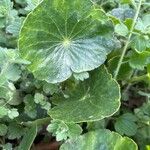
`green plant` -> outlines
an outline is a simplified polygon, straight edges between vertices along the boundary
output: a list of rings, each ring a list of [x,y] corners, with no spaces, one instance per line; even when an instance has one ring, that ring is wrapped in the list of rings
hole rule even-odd
[[[150,3],[145,0],[78,0],[16,0],[12,1],[8,0],[0,0],[0,137],[0,147],[7,150],[14,149],[23,150],[36,149],[37,143],[36,137],[45,137],[39,141],[45,144],[47,140],[56,141],[62,141],[57,143],[61,150],[80,150],[84,149],[91,150],[121,150],[135,150],[139,149],[144,150],[149,148],[150,140],[150,113],[149,109],[150,75]]]

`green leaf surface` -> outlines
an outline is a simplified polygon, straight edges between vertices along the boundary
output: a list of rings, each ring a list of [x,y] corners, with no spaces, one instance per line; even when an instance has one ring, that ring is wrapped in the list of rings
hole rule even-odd
[[[62,102],[57,106],[53,108],[49,111],[50,116],[55,119],[62,120],[66,122],[79,122],[94,121],[104,119],[102,118],[108,117],[112,115],[119,109],[120,103],[120,90],[118,85],[115,80],[112,79],[110,74],[108,74],[107,69],[102,66],[91,74],[89,79],[84,82],[82,82],[78,85],[74,91],[69,94],[67,99],[66,99],[62,97]]]
[[[75,139],[69,140],[61,146],[60,150],[136,150],[138,149],[136,144],[129,138],[120,136],[120,135],[114,132],[112,132],[108,130],[96,130],[83,135]]]
[[[8,109],[3,106],[0,106],[0,118],[2,118],[7,115]]]
[[[119,117],[115,123],[115,129],[119,134],[124,135],[124,134],[130,136],[132,136],[136,134],[138,126],[137,125],[135,122],[137,120],[135,116],[133,114],[127,113]]]
[[[7,132],[7,126],[4,124],[0,124],[0,136],[5,136]]]
[[[23,26],[21,30],[19,42],[19,48],[21,57],[31,62],[28,68],[34,75],[38,79],[53,83],[61,82],[67,79],[74,73],[80,73],[92,70],[98,67],[103,64],[106,59],[107,54],[111,52],[119,44],[117,40],[112,37],[113,29],[111,24],[104,12],[100,9],[93,5],[93,3],[89,0],[81,0],[83,1],[76,0],[72,1],[68,0],[60,1],[62,0],[44,0],[34,9],[32,13],[30,13],[25,21]]]
[[[127,27],[127,26],[122,23],[118,24],[115,26],[115,32],[120,35],[122,36],[126,36],[129,32],[128,28]]]
[[[8,139],[12,140],[17,139],[19,139],[23,134],[24,136],[25,131],[23,127],[24,126],[22,126],[18,124],[15,123],[17,122],[13,122],[9,124],[8,129],[8,135],[7,133]]]
[[[82,132],[82,127],[81,129],[80,125],[73,123],[66,123],[62,121],[57,120],[53,120],[49,126],[48,125],[47,130],[53,134],[53,136],[56,136],[56,140],[58,141],[65,140],[69,137],[70,138],[75,138],[79,136]]]
[[[140,53],[134,52],[130,58],[129,63],[131,67],[136,69],[143,70],[144,70],[144,66],[145,68],[149,63],[150,65],[150,52],[149,51],[145,51]]]
[[[30,149],[35,138],[37,134],[37,125],[35,125],[31,127],[24,136],[18,148],[18,150],[30,150]]]

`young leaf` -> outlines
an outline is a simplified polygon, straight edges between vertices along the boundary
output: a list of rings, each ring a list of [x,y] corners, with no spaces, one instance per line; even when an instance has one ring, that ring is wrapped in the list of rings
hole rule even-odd
[[[14,108],[9,110],[8,111],[8,117],[11,119],[13,119],[19,116],[18,110]]]
[[[117,40],[113,38],[112,34],[113,30],[111,25],[103,11],[98,8],[95,8],[90,0],[83,0],[81,1],[75,0],[71,2],[67,0],[62,1],[58,0],[44,0],[29,15],[25,21],[20,34],[19,44],[19,48],[21,57],[31,62],[28,68],[33,73],[36,78],[52,83],[62,82],[70,77],[74,73],[80,73],[92,70],[98,67],[103,64],[106,59],[107,54],[116,48]]]
[[[2,118],[7,115],[8,111],[8,109],[2,106],[0,106],[0,118]]]
[[[34,101],[34,97],[31,95],[27,95],[24,97],[25,109],[24,107],[25,111],[25,112],[29,117],[34,118],[37,116],[37,111],[36,107],[37,107],[35,102]]]
[[[62,120],[65,122],[80,122],[93,121],[100,120],[106,117],[113,115],[118,109],[120,105],[120,90],[118,85],[115,80],[112,79],[110,75],[104,67],[102,66],[97,70],[92,73],[90,78],[84,82],[81,82],[72,93],[69,94],[69,98],[64,100],[62,96],[62,102],[57,106],[53,108],[49,111],[50,116],[54,119]]]
[[[127,26],[122,23],[118,24],[115,26],[115,32],[120,35],[122,36],[126,36],[129,32],[128,28],[127,27]]]
[[[69,140],[61,146],[60,150],[138,150],[137,146],[134,141],[129,138],[120,136],[120,135],[114,132],[108,131],[110,130],[98,130],[90,132],[79,137],[75,139],[71,139]]]
[[[30,150],[30,149],[35,138],[37,134],[37,125],[35,125],[31,127],[32,128],[28,130],[28,131],[24,136],[18,148],[18,150]]]
[[[79,136],[82,132],[82,128],[77,124],[73,123],[66,123],[62,121],[57,120],[53,120],[49,126],[47,128],[48,131],[52,133],[53,133],[54,136],[56,136],[56,140],[58,141],[65,140],[69,137],[70,138],[75,138]]]

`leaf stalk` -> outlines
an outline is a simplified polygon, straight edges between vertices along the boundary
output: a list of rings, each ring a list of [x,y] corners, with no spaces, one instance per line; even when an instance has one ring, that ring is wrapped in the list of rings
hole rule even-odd
[[[136,13],[131,27],[128,38],[127,39],[127,40],[123,49],[123,51],[119,60],[116,70],[114,75],[114,79],[117,79],[118,74],[120,69],[125,55],[128,48],[129,42],[130,44],[131,37],[133,33],[134,28],[136,24],[136,22],[138,18],[142,3],[142,0],[140,0],[138,5]]]

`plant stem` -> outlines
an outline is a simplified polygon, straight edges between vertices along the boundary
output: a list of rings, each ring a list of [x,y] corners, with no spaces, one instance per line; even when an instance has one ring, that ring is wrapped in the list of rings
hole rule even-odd
[[[51,119],[50,117],[45,117],[47,118],[38,119],[34,121],[22,122],[21,124],[25,126],[29,126],[28,127],[32,126],[36,124],[38,126],[40,126],[45,125],[50,123]]]
[[[121,66],[122,64],[122,62],[126,53],[128,46],[130,42],[131,36],[132,36],[135,25],[138,18],[139,13],[141,8],[142,2],[142,0],[140,0],[138,5],[136,13],[131,27],[130,32],[125,45],[121,56],[118,63],[115,73],[114,77],[116,80]]]
[[[149,78],[149,76],[150,75],[146,74],[145,75],[134,77],[127,81],[130,82],[128,83],[135,82],[143,81]]]

